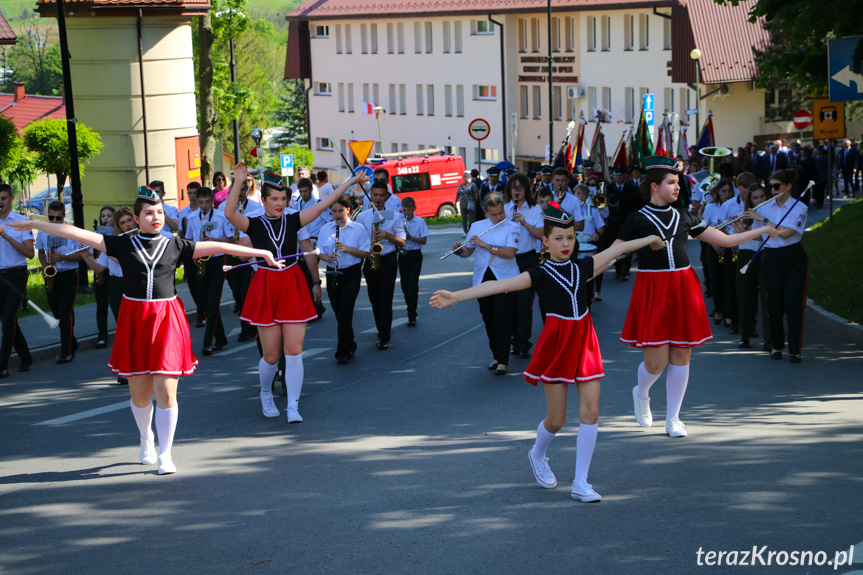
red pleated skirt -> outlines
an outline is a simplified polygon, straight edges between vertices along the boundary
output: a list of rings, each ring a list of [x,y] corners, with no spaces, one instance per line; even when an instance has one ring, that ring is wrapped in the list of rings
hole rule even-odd
[[[699,346],[713,338],[709,323],[698,277],[692,268],[678,270],[654,272],[650,271],[638,271],[627,315],[620,340],[634,347],[651,347],[669,344],[674,347],[686,348]]]
[[[547,383],[565,383],[572,384],[578,381],[589,381],[605,377],[599,345],[594,329],[591,316],[588,314],[578,320],[570,320],[548,315],[535,347],[531,360],[523,375],[526,381],[534,385],[540,382]]]
[[[252,325],[267,327],[285,323],[306,323],[318,317],[304,276],[297,263],[290,267],[279,271],[259,267],[253,277],[246,297],[240,319]]]
[[[108,366],[113,372],[124,377],[139,375],[169,375],[174,376],[189,375],[193,373],[198,362],[191,350],[191,342],[188,322],[183,304],[178,296],[169,300],[143,301],[128,299],[124,297],[118,314],[116,331]]]

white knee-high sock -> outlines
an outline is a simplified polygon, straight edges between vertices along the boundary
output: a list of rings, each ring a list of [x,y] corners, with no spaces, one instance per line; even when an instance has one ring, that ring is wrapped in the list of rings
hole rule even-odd
[[[288,407],[298,408],[298,402],[302,391],[304,375],[304,367],[301,354],[299,355],[285,355],[285,380],[287,388]]]
[[[575,477],[576,481],[587,481],[588,474],[598,434],[598,423],[590,425],[581,423],[579,427],[577,438],[577,454],[575,470]]]
[[[178,407],[176,404],[173,408],[165,409],[156,407],[155,423],[158,437],[159,451],[160,456],[166,454],[170,454],[172,446],[178,418]]]
[[[645,400],[649,398],[649,389],[657,380],[662,373],[655,375],[646,370],[644,362],[642,362],[638,368],[638,389],[637,394],[640,399]]]
[[[152,429],[153,404],[151,403],[146,407],[137,407],[130,401],[130,407],[139,430],[140,438],[143,440],[148,440],[152,441],[154,436]]]
[[[548,431],[545,427],[543,419],[540,423],[537,429],[537,433],[534,447],[533,448],[533,452],[535,457],[540,459],[546,457],[546,451],[551,442],[554,438],[556,434]]]
[[[259,363],[259,378],[262,393],[272,393],[272,387],[275,376],[278,369],[278,363],[272,365],[267,363],[262,357]]]
[[[687,386],[689,377],[689,365],[681,366],[673,365],[669,365],[666,381],[667,397],[667,420],[678,418]]]

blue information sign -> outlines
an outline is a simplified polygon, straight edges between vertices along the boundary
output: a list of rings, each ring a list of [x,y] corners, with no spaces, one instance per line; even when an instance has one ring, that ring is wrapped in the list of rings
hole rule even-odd
[[[281,160],[281,169],[293,169],[294,165],[293,155],[289,154],[283,154],[280,156]]]
[[[643,107],[645,114],[645,119],[648,126],[654,126],[654,104],[655,96],[652,94],[645,94],[643,98]]]
[[[859,43],[863,39],[863,35],[838,39],[831,39],[828,43],[829,91],[829,100],[835,102],[863,100],[863,73],[855,73],[852,69],[853,55]]]

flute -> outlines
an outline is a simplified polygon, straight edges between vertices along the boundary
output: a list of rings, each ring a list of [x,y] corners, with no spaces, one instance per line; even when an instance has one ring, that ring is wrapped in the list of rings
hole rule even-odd
[[[286,260],[286,259],[302,257],[304,256],[313,254],[318,255],[320,254],[320,250],[316,248],[316,249],[306,252],[301,252],[285,256],[274,258],[275,261]],[[239,268],[246,267],[263,263],[263,261],[252,261],[231,266],[232,265],[223,265],[222,268],[224,272]]]
[[[456,248],[445,253],[440,259],[442,260],[459,251],[465,247],[471,241],[465,240]],[[504,219],[488,228],[482,232],[476,235],[477,238],[492,230],[505,222],[510,221],[505,218]]]

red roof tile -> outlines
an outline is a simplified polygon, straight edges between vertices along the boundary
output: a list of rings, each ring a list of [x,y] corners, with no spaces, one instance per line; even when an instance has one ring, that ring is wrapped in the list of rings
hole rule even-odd
[[[17,41],[17,36],[3,16],[0,12],[0,45],[14,45]]]
[[[392,18],[418,15],[491,14],[526,12],[538,12],[547,10],[547,0],[372,0],[364,2],[356,0],[308,0],[286,15],[287,20],[314,20],[375,17],[380,18]],[[655,6],[670,6],[679,4],[679,0],[551,0],[552,9],[580,10],[649,8]]]
[[[23,131],[25,127],[34,121],[48,117],[53,118],[65,118],[66,110],[61,97],[26,95],[16,103],[12,94],[0,93],[0,114],[12,120],[19,131]]]
[[[121,6],[125,7],[136,6],[175,6],[180,7],[188,5],[194,5],[198,6],[203,5],[209,6],[209,0],[65,0],[65,5],[77,7],[75,8],[94,6],[104,6],[108,7],[115,6]],[[47,6],[54,7],[56,4],[56,0],[37,0],[37,7]]]

